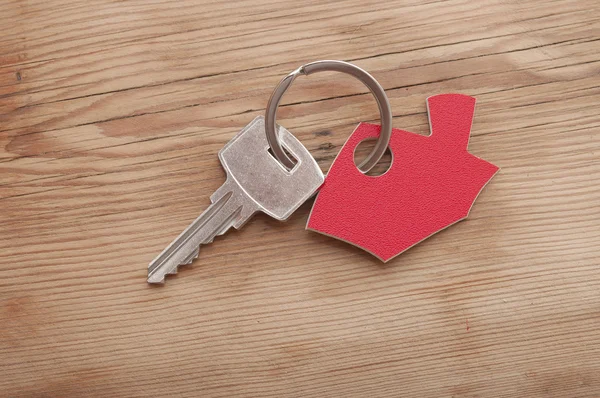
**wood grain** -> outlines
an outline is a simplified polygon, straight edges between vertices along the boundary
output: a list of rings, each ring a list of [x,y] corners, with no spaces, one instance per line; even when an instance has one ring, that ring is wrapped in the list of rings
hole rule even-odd
[[[366,1],[362,0],[281,2],[275,0],[209,1],[110,1],[4,0],[0,2],[0,325],[0,396],[5,397],[365,397],[600,397],[600,11],[596,0],[550,1]],[[281,77],[301,64],[318,59],[348,60],[370,71],[386,89],[394,110],[394,126],[427,135],[426,96],[458,91],[479,98],[469,150],[503,168],[479,197],[469,217],[384,265],[358,248],[303,230],[311,204],[307,203],[285,224],[261,216],[201,250],[201,257],[160,288],[146,285],[146,266],[204,207],[225,176],[215,154],[236,132],[264,110],[269,94]],[[358,121],[378,121],[377,106],[364,87],[346,76],[326,74],[300,79],[286,96],[278,117],[311,151],[325,171]]]

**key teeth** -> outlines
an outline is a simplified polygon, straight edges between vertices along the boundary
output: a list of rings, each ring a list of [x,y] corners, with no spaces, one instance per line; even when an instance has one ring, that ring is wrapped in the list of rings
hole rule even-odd
[[[177,274],[178,271],[176,266],[175,269],[169,271],[164,274],[157,273],[151,274],[149,271],[148,275],[147,282],[153,284],[164,284],[166,275],[170,275]]]
[[[177,266],[185,265],[188,265],[192,263],[199,255],[199,247],[198,247],[193,254],[194,255],[191,255],[181,263]],[[176,271],[174,272],[177,272],[177,268]]]
[[[229,229],[236,226],[236,222],[239,220],[241,213],[242,207],[240,204],[222,224],[221,228],[217,229],[215,234],[211,236],[200,244],[193,253],[193,254],[183,260],[182,262],[160,276],[159,275],[160,273],[150,275],[150,269],[147,281],[149,283],[156,283],[165,284],[165,275],[173,275],[178,273],[178,267],[191,264],[196,259],[199,257],[200,246],[211,243],[213,242],[215,237],[225,234]],[[228,196],[221,199],[227,201],[233,193],[229,192]]]
[[[157,275],[149,275],[147,281],[148,283],[155,284],[164,284],[165,280],[164,276],[160,278],[157,278]]]
[[[159,279],[156,275],[149,275],[147,279],[148,283],[155,283],[164,284],[165,282],[165,276],[168,275],[174,275],[178,274],[179,267],[182,266],[191,264],[193,261],[199,257],[199,247],[195,252],[195,254],[171,270],[165,273],[163,277]]]
[[[198,254],[196,254],[196,255],[190,258],[186,261],[178,265],[181,266],[182,266],[191,264],[194,260],[198,258]],[[176,269],[174,273],[177,273],[177,271]]]

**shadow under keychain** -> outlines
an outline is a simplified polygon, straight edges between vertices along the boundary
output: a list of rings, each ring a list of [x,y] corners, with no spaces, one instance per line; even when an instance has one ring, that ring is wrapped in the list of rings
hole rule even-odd
[[[232,227],[239,229],[256,212],[261,211],[278,220],[284,221],[302,204],[320,190],[310,215],[307,228],[351,243],[386,261],[438,231],[466,217],[479,192],[497,171],[497,167],[468,153],[467,146],[473,115],[475,99],[464,95],[448,94],[429,97],[428,106],[432,134],[427,137],[392,128],[392,113],[385,91],[371,75],[354,65],[340,61],[316,61],[302,66],[285,77],[275,89],[268,103],[264,118],[258,116],[219,151],[219,158],[227,174],[226,182],[211,196],[212,204],[159,255],[148,266],[148,283],[163,283],[165,275],[177,273],[178,266],[191,263],[199,254],[199,245],[209,243]],[[338,71],[354,76],[367,86],[377,101],[381,117],[381,126],[361,123],[352,134],[333,163],[326,179],[310,152],[287,130],[276,124],[276,109],[283,95],[298,75],[307,75],[322,71]],[[354,150],[361,141],[377,137],[376,146],[359,166],[354,164]],[[392,164],[387,172],[376,177],[364,175],[378,163],[389,146],[392,153]]]

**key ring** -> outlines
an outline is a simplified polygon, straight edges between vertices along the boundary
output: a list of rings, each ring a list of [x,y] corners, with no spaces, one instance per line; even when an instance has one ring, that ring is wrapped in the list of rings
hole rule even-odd
[[[322,60],[303,65],[282,79],[273,92],[268,102],[265,114],[265,132],[273,154],[284,166],[290,169],[294,167],[295,163],[284,151],[276,133],[276,116],[277,108],[284,94],[298,76],[327,71],[335,71],[348,74],[358,79],[367,86],[375,98],[379,107],[381,122],[381,131],[375,147],[363,162],[357,167],[364,173],[372,169],[382,157],[388,146],[391,137],[392,125],[392,115],[390,103],[384,90],[381,86],[369,73],[353,64],[335,60]]]

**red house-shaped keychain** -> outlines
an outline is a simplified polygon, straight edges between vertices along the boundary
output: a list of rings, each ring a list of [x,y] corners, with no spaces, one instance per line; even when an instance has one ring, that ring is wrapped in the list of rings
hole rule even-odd
[[[359,143],[368,138],[377,138],[381,126],[361,123],[352,134],[335,160],[315,201],[308,223],[307,228],[345,241],[364,249],[386,262],[416,244],[437,232],[467,217],[476,197],[498,170],[496,166],[467,152],[467,148],[475,106],[475,98],[458,94],[442,94],[427,99],[431,135],[423,136],[394,128],[389,145],[393,160],[390,169],[381,176],[368,176],[359,171],[354,162],[354,152]]]

